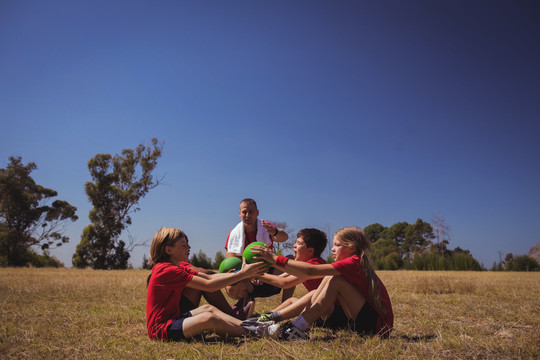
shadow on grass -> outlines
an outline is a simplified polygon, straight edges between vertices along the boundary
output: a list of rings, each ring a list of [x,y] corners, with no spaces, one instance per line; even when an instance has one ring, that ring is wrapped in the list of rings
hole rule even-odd
[[[434,334],[427,334],[425,335],[415,335],[411,336],[407,335],[404,335],[398,336],[402,339],[408,342],[415,342],[426,341],[434,339],[437,336]]]

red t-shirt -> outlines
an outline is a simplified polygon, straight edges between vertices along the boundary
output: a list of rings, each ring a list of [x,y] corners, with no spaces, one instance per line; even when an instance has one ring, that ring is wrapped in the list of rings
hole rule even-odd
[[[317,289],[321,282],[322,282],[323,278],[317,278],[315,279],[309,279],[303,282],[303,284],[309,292],[310,291]],[[328,263],[325,260],[320,257],[313,257],[307,261],[308,264],[312,264],[317,265],[324,264]]]
[[[333,263],[332,264],[361,294],[364,298],[378,313],[377,326],[378,333],[382,336],[387,336],[393,327],[394,316],[393,314],[391,302],[387,291],[382,281],[377,277],[376,281],[378,281],[379,287],[379,292],[382,306],[386,311],[386,315],[378,311],[368,293],[368,285],[366,275],[363,269],[362,260],[356,255],[347,258]]]
[[[166,262],[162,262],[154,265],[148,286],[146,308],[147,331],[150,339],[167,339],[167,328],[175,318],[181,317],[179,304],[182,293],[186,285],[198,272],[190,269],[185,266],[179,266]]]

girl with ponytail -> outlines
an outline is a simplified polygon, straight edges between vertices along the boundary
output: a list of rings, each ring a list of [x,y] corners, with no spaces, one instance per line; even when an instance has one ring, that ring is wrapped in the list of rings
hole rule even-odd
[[[334,235],[332,253],[336,262],[331,264],[313,265],[288,259],[274,254],[266,247],[253,247],[252,251],[259,254],[258,257],[270,262],[283,271],[293,275],[311,278],[325,277],[317,289],[307,294],[306,306],[302,312],[292,323],[286,324],[281,333],[283,339],[309,339],[309,329],[313,324],[336,330],[341,329],[350,329],[362,335],[379,335],[385,337],[389,335],[393,327],[393,313],[390,298],[384,285],[375,272],[370,262],[369,257],[370,242],[363,230],[357,227],[348,227],[337,231]]]

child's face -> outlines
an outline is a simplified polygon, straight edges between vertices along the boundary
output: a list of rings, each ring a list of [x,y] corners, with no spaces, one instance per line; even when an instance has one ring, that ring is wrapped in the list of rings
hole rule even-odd
[[[302,237],[298,237],[300,238],[297,238],[296,242],[293,247],[294,252],[295,260],[300,261],[308,261],[312,256],[313,258],[313,248],[308,248]]]
[[[335,261],[339,261],[351,256],[354,254],[354,248],[350,246],[348,246],[342,243],[339,239],[335,237],[333,241],[333,246],[331,250]]]
[[[187,237],[183,237],[178,240],[171,246],[166,246],[166,251],[168,255],[169,253],[170,258],[170,262],[176,265],[183,261],[188,261],[190,251],[190,247],[186,238]]]

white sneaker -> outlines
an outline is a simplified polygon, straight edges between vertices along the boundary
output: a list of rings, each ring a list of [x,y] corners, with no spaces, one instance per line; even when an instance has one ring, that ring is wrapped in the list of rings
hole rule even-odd
[[[259,323],[258,322],[254,323],[250,323],[246,321],[241,325],[246,329],[249,333],[261,338],[274,338],[274,339],[278,337],[280,333],[280,324],[275,324],[272,320],[271,322]]]
[[[307,331],[303,331],[299,329],[291,323],[287,323],[284,327],[281,333],[281,338],[284,340],[309,340],[310,338],[309,334]]]
[[[261,326],[263,328],[262,332],[261,337],[266,338],[268,338],[277,339],[280,334],[280,325],[278,324],[273,323],[267,326],[268,321],[267,323],[263,323],[265,324]]]

